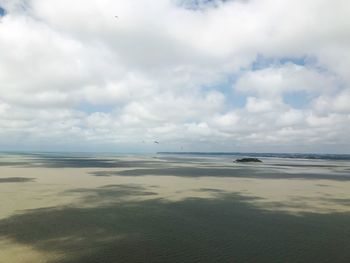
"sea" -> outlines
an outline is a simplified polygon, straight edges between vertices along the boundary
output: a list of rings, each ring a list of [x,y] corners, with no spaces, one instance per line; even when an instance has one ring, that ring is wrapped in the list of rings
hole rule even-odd
[[[0,158],[0,263],[46,262],[51,263],[127,262],[286,262],[350,262],[350,155],[318,154],[165,152],[142,154],[84,153],[2,152]],[[259,158],[262,162],[239,163],[235,160],[246,157]]]

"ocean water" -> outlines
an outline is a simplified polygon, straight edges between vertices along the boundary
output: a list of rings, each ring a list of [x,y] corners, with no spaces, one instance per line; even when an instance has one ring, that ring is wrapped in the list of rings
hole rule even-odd
[[[162,153],[147,155],[79,154],[54,153],[2,153],[0,159],[0,262],[158,262],[350,262],[350,159],[348,155],[253,154],[227,153]],[[263,163],[235,163],[235,159],[244,156],[260,157]]]

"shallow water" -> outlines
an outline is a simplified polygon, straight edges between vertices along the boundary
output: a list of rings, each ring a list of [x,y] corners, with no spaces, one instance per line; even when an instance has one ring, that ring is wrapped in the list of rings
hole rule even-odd
[[[233,163],[234,156],[192,155],[171,155],[167,154],[128,156],[45,154],[2,154],[0,160],[0,262],[350,262],[350,160],[307,159],[264,157],[262,164],[243,164]]]

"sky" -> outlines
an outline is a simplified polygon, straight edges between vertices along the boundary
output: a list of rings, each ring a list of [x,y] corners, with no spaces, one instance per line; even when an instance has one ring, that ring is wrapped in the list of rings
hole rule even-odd
[[[0,0],[0,150],[134,152],[183,151],[350,153],[350,1],[342,0],[127,0]]]

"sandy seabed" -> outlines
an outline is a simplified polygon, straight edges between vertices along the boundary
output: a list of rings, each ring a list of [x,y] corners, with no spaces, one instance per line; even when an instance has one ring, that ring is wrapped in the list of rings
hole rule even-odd
[[[59,154],[1,154],[0,162],[0,262],[171,262],[350,262],[350,161],[340,161],[264,158],[262,164],[240,164],[232,162],[233,158],[225,156],[127,155],[119,156],[67,155]]]

